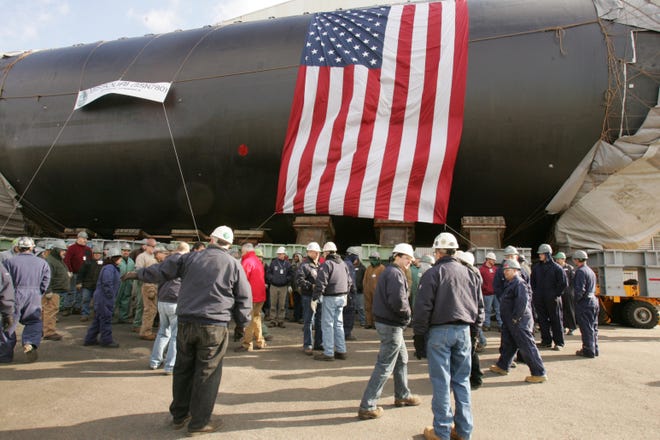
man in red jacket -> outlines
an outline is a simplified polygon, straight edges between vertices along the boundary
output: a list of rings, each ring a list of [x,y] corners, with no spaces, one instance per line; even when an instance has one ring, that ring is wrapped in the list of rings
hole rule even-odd
[[[92,259],[92,251],[87,245],[88,235],[85,231],[78,233],[76,242],[69,246],[64,257],[64,262],[68,269],[72,274],[71,279],[70,290],[63,295],[63,299],[60,305],[60,310],[63,316],[67,316],[73,313],[80,314],[82,303],[82,292],[77,287],[77,275],[85,261]]]
[[[253,340],[257,340],[254,344],[254,348],[258,349],[262,349],[266,347],[266,343],[262,333],[261,316],[261,312],[266,299],[265,278],[265,274],[263,265],[256,255],[252,243],[247,243],[242,246],[241,252],[242,254],[241,263],[245,272],[252,291],[252,303],[251,320],[245,330],[241,345],[234,350],[237,351],[253,351]]]

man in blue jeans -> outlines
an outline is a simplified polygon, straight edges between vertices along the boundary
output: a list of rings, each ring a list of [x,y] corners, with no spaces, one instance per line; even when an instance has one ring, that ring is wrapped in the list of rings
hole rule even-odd
[[[413,320],[414,340],[416,356],[420,358],[427,355],[429,374],[433,390],[432,409],[434,417],[433,426],[425,427],[424,434],[425,440],[448,439],[469,439],[473,428],[469,375],[471,371],[471,348],[470,325],[480,326],[484,319],[483,300],[481,300],[480,283],[477,273],[462,265],[454,256],[458,247],[457,239],[450,233],[441,233],[436,238],[433,245],[436,264],[425,272],[421,279],[414,307],[415,315]],[[453,414],[450,400],[450,391],[453,391],[455,403],[455,414]]]
[[[408,297],[408,283],[405,272],[410,266],[414,258],[413,248],[408,244],[402,243],[396,245],[393,250],[394,262],[386,267],[377,284],[373,304],[373,311],[376,329],[380,338],[380,349],[375,366],[362,398],[358,412],[358,417],[363,420],[379,418],[383,412],[383,407],[377,406],[377,402],[380,397],[384,386],[391,373],[394,372],[395,407],[421,405],[419,397],[412,395],[408,387],[407,372],[408,354],[403,335],[403,331],[410,321],[411,313]]]
[[[168,259],[158,265],[125,274],[124,279],[140,279],[146,271],[159,270],[161,279],[170,280],[181,276],[181,284],[177,305],[178,328],[177,341],[177,354],[172,385],[173,399],[169,409],[172,416],[172,427],[179,430],[188,422],[188,436],[215,432],[222,423],[210,421],[221,381],[223,360],[229,341],[228,323],[233,317],[238,326],[245,327],[250,320],[252,305],[251,289],[241,263],[229,254],[229,248],[233,240],[233,231],[226,226],[220,226],[212,232],[208,249],[186,254],[177,259]]]
[[[347,297],[349,293],[355,294],[355,288],[347,265],[336,252],[336,245],[332,242],[328,242],[322,247],[326,260],[319,268],[313,295],[313,300],[321,300],[322,308],[322,332],[324,352],[316,355],[313,359],[321,361],[332,361],[336,359],[345,360],[347,356],[342,313],[343,309],[347,304]]]

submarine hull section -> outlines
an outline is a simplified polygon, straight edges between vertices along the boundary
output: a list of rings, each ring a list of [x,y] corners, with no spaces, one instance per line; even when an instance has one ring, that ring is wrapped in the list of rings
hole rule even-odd
[[[186,190],[198,228],[207,231],[222,223],[241,229],[265,227],[274,242],[292,242],[295,238],[290,215],[273,215],[282,149],[286,132],[301,51],[311,16],[297,16],[43,51],[0,60],[2,91],[0,99],[0,171],[25,198],[23,203],[59,225],[87,227],[108,236],[115,228],[139,227],[151,233],[166,233],[175,228],[194,228]],[[470,15],[469,58],[463,134],[456,165],[449,209],[449,223],[456,228],[463,215],[503,215],[518,244],[545,238],[547,221],[528,225],[536,209],[544,206],[607,127],[605,96],[610,84],[607,44],[591,1],[490,1],[469,1]],[[77,91],[119,79],[142,82],[173,82],[164,104],[124,96],[108,95],[74,112]],[[370,220],[336,217],[337,241],[348,245],[375,241]],[[417,225],[417,243],[426,245],[438,231],[437,225]],[[625,27],[617,25],[621,34],[619,46],[626,47]],[[538,31],[555,27],[563,31]]]

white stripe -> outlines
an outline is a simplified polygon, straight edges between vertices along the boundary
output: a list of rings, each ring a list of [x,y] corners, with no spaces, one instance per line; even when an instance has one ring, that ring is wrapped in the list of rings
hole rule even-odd
[[[367,67],[360,65],[355,65],[353,76],[353,92],[347,115],[345,132],[342,147],[341,159],[337,166],[334,183],[331,191],[329,205],[329,214],[336,215],[343,215],[346,192],[350,180],[352,163],[357,147],[357,141],[361,127],[361,124],[369,72]]]
[[[334,123],[341,108],[343,84],[343,68],[331,68],[329,76],[329,91],[326,110],[326,116],[316,144],[314,147],[314,154],[311,169],[310,180],[305,194],[304,209],[304,213],[316,213],[316,205],[321,178],[326,169],[328,156]]]
[[[432,162],[432,166],[427,167],[424,182],[422,187],[418,217],[420,222],[432,223],[438,182],[444,161],[447,143],[449,110],[453,77],[454,50],[456,17],[455,5],[454,1],[444,1],[442,5],[441,53],[439,64],[433,127],[430,150],[429,162]]]
[[[385,33],[383,51],[383,60],[381,68],[381,86],[377,113],[363,182],[361,192],[358,217],[374,218],[375,204],[386,144],[392,106],[399,31],[403,6],[391,6]]]
[[[301,112],[301,118],[299,126],[288,166],[286,177],[285,195],[283,203],[283,213],[293,213],[294,205],[294,200],[297,191],[298,177],[298,172],[302,155],[310,133],[313,115],[313,111],[317,88],[319,69],[318,67],[308,66],[306,72],[303,108]]]
[[[406,195],[409,187],[409,181],[414,158],[419,128],[419,123],[424,87],[425,68],[429,7],[427,3],[416,4],[412,38],[410,78],[409,79],[407,101],[401,142],[393,184],[388,218],[394,220],[403,220],[404,216]]]

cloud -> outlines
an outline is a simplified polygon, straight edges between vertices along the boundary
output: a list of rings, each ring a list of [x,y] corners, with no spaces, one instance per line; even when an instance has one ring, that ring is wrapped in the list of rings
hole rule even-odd
[[[170,0],[164,7],[152,9],[142,12],[137,11],[131,7],[127,12],[127,16],[131,19],[140,21],[150,33],[163,33],[172,31],[180,28],[183,26],[181,6],[179,0]]]
[[[28,3],[24,2],[12,2],[11,5],[3,7],[3,22],[0,28],[0,38],[7,49],[16,50],[28,49],[34,42],[39,41],[42,32],[47,26],[55,23],[70,13],[70,6],[68,1],[58,0],[37,0]]]

